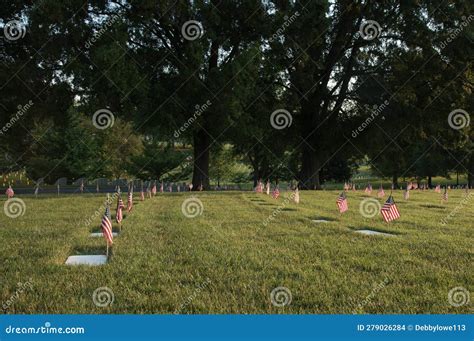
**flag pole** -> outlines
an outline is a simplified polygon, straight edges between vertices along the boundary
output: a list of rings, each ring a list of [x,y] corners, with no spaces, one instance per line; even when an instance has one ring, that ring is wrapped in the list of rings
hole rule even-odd
[[[109,253],[109,244],[107,240],[106,241],[106,257],[108,261]],[[107,197],[106,206],[109,205],[110,199],[110,193],[107,193]]]

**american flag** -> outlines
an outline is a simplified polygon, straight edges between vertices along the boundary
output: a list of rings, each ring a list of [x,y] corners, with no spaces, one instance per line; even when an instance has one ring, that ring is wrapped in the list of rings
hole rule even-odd
[[[123,211],[122,211],[125,206],[124,205],[122,198],[119,196],[117,204],[116,215],[116,222],[120,224],[122,222],[123,218]]]
[[[370,184],[368,184],[365,190],[365,194],[366,193],[370,195],[372,192],[372,185]]]
[[[8,199],[12,198],[14,196],[14,192],[11,186],[11,184],[8,189],[7,189],[5,193]]]
[[[348,210],[348,206],[347,199],[345,192],[341,192],[341,193],[338,197],[336,202],[340,213],[342,213]]]
[[[129,191],[128,193],[127,204],[127,211],[130,212],[132,210],[133,206],[133,191]]]
[[[408,188],[408,186],[404,193],[404,200],[409,200],[410,194],[410,190]]]
[[[160,189],[160,193],[163,193],[164,191],[164,186],[163,182],[161,182]],[[155,195],[156,193],[156,184],[155,186]]]
[[[443,194],[442,199],[445,203],[446,202],[448,201],[448,196],[447,187],[445,187],[445,190]]]
[[[112,222],[111,223],[110,213],[110,209],[108,203],[107,203],[104,215],[102,219],[101,226],[101,227],[104,237],[109,245],[112,245],[113,243]]]
[[[381,213],[385,222],[389,222],[397,219],[400,218],[400,214],[396,205],[393,199],[392,195],[390,195],[388,199],[383,206],[381,210]]]
[[[266,194],[269,195],[270,193],[270,183],[271,182],[267,181],[266,186]]]
[[[154,197],[155,196],[157,192],[156,183],[154,183],[151,189],[151,193]]]
[[[382,185],[381,185],[379,190],[378,192],[378,196],[379,198],[383,198],[385,195],[385,193]]]
[[[295,203],[298,204],[299,204],[300,200],[299,191],[297,186],[294,192],[294,198],[293,198]]]
[[[437,193],[441,193],[441,188],[439,184],[438,184],[435,189],[436,194]]]
[[[278,198],[280,194],[280,190],[279,192],[278,186],[276,186],[273,191],[272,193],[272,197],[275,199],[279,199]]]

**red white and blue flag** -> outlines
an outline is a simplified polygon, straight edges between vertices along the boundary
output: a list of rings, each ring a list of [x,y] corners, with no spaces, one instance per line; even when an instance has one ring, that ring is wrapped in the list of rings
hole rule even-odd
[[[341,193],[338,197],[336,202],[340,213],[343,213],[348,210],[348,205],[347,198],[345,192],[341,192]]]
[[[379,198],[383,198],[385,195],[385,193],[382,185],[381,185],[378,192],[378,196]]]
[[[272,197],[275,199],[279,199],[278,198],[280,194],[280,190],[279,192],[278,186],[276,186],[273,191],[272,193]]]
[[[123,201],[121,197],[119,196],[117,204],[116,215],[116,222],[120,224],[122,222],[123,218],[123,208],[125,207]]]
[[[112,221],[111,223],[110,213],[110,209],[108,204],[107,202],[104,215],[102,219],[101,226],[102,232],[109,246],[113,244]]]
[[[14,192],[11,186],[11,184],[6,191],[5,193],[8,199],[12,198],[14,196]]]
[[[392,196],[391,194],[383,206],[381,210],[381,213],[385,222],[389,222],[397,219],[400,218],[400,214]]]

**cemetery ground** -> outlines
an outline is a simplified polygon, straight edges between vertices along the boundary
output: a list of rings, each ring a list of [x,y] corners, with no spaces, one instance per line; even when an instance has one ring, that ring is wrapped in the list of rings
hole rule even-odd
[[[105,196],[92,194],[55,196],[21,196],[25,204],[24,214],[14,219],[0,213],[0,302],[3,313],[161,313],[290,313],[341,314],[364,313],[390,314],[401,313],[473,313],[473,302],[458,306],[450,304],[447,294],[454,288],[461,287],[472,292],[474,288],[474,241],[473,237],[474,197],[467,199],[463,190],[450,190],[448,203],[440,203],[441,195],[432,191],[412,191],[410,201],[403,201],[403,191],[395,191],[394,196],[402,218],[387,225],[379,215],[371,218],[361,215],[360,205],[368,196],[361,191],[348,193],[349,211],[341,216],[337,210],[335,201],[339,191],[302,191],[299,206],[286,198],[290,193],[284,191],[278,200],[266,195],[248,192],[164,193],[140,203],[136,193],[134,211],[125,214],[122,231],[115,239],[108,264],[96,267],[63,265],[69,256],[80,254],[106,254],[104,237],[92,238],[89,233],[99,231]],[[198,198],[203,205],[195,218],[186,217],[182,211],[182,202],[191,197]],[[106,304],[94,304],[94,290],[105,287],[114,298]],[[271,293],[277,287],[285,287],[283,295],[292,295],[282,304],[272,304]],[[367,236],[353,231],[367,229],[393,234]],[[386,200],[373,196],[381,204]],[[116,212],[112,203],[112,219]],[[328,220],[317,224],[312,220]],[[114,232],[119,230],[114,220]]]

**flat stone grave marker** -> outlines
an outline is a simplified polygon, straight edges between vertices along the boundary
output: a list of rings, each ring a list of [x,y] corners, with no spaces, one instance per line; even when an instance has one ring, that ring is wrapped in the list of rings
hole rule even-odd
[[[324,219],[314,219],[316,220],[312,220],[312,222],[317,223],[329,223],[329,221]]]
[[[377,231],[365,229],[363,230],[355,230],[356,233],[358,233],[366,235],[375,235],[390,236],[394,236],[393,234],[385,233]]]
[[[95,233],[90,233],[90,237],[103,237],[103,233],[101,232],[93,232]],[[118,233],[116,232],[111,233],[113,234],[113,238],[114,237],[118,236]]]
[[[69,256],[65,263],[67,265],[83,265],[94,266],[105,265],[107,262],[107,256],[105,255],[77,255],[73,256]]]

